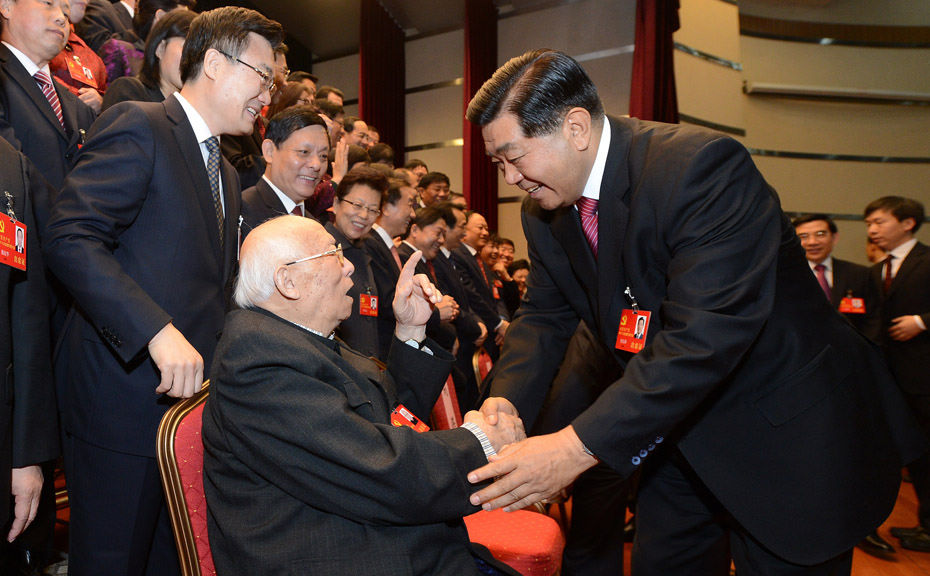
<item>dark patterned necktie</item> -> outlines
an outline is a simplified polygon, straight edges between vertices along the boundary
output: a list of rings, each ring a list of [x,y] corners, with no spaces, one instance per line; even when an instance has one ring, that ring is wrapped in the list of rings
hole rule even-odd
[[[892,264],[893,256],[889,254],[885,260],[884,272],[883,285],[883,293],[887,294],[893,281]]]
[[[207,172],[210,183],[215,212],[217,220],[220,245],[221,251],[224,246],[224,213],[220,193],[220,176],[219,172],[220,160],[220,153],[219,140],[216,136],[208,138],[204,142],[208,151]]]
[[[48,101],[58,120],[64,130],[64,123],[62,110],[60,102],[51,80],[48,74],[42,70],[38,70],[33,76]]]
[[[591,248],[596,259],[598,252],[598,200],[585,197],[581,197],[576,203],[581,219],[583,232]]]

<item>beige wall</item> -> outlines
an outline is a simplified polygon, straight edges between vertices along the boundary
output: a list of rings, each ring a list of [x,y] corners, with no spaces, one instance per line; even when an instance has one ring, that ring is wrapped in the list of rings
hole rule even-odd
[[[867,102],[806,99],[743,93],[744,82],[808,89],[868,93],[901,93],[909,97],[930,96],[930,50],[827,45],[739,36],[739,10],[751,10],[753,15],[785,19],[787,13],[769,1],[747,0],[738,6],[721,0],[681,0],[681,28],[674,40],[688,47],[737,64],[742,70],[716,64],[679,50],[674,53],[680,112],[697,119],[744,131],[746,136],[734,135],[752,151],[772,151],[807,154],[922,159],[918,162],[857,161],[850,159],[804,159],[757,155],[753,158],[763,175],[777,189],[786,212],[824,212],[858,219],[866,203],[882,195],[912,196],[930,207],[930,106]],[[930,26],[930,11],[902,1],[883,2],[884,9],[863,20],[860,7],[876,4],[854,0],[839,0],[790,12],[790,20]],[[835,255],[864,264],[865,225],[859,220],[839,220],[840,238]],[[930,238],[930,226],[924,226],[918,235],[926,243]]]

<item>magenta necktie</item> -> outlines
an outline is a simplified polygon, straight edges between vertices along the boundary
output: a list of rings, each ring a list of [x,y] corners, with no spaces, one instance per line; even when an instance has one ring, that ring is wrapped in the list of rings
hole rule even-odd
[[[585,197],[581,197],[576,203],[578,209],[581,217],[582,229],[596,259],[598,252],[598,200]]]
[[[825,270],[826,272],[826,266],[822,264],[818,264],[814,267],[817,279],[828,300],[832,302],[832,292],[826,277]]]
[[[64,123],[61,105],[51,79],[47,73],[40,69],[34,74],[34,78],[45,96],[56,115],[62,128],[64,129]]]
[[[291,214],[297,216],[302,217],[304,216],[301,205],[297,204],[299,205],[295,205],[294,209],[292,210]]]

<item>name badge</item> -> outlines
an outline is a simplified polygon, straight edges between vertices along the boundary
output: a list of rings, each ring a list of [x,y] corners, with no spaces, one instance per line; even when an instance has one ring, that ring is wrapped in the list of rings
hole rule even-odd
[[[73,54],[72,58],[67,60],[67,65],[70,76],[75,80],[92,88],[97,89],[98,83],[94,76],[92,71],[81,63],[79,56]]]
[[[360,294],[360,312],[361,316],[378,317],[378,297],[367,294]]]
[[[405,426],[413,429],[418,432],[424,432],[429,431],[429,427],[401,404],[398,404],[391,413],[391,422],[393,426],[398,427]]]
[[[20,270],[26,270],[26,225],[22,222],[13,220],[9,215],[4,214],[0,214],[0,263],[5,264]]]
[[[615,347],[620,350],[637,353],[644,348],[650,320],[651,312],[641,310],[635,311],[631,309],[624,309],[621,315]]]
[[[866,309],[864,299],[848,296],[841,299],[838,311],[847,314],[866,314]]]

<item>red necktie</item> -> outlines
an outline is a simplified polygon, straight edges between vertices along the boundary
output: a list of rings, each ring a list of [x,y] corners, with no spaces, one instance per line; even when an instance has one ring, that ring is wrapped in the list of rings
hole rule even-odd
[[[826,266],[822,264],[818,264],[815,266],[816,276],[818,281],[828,300],[828,301],[832,302],[832,294],[831,289],[828,282],[825,274]]]
[[[892,269],[892,261],[895,256],[888,255],[884,262],[885,262],[884,276],[883,283],[883,293],[887,294],[889,290],[892,283],[893,278]]]
[[[482,274],[485,283],[490,289],[490,285],[484,266],[484,264],[480,256],[480,252],[476,252],[475,256],[478,266]]]
[[[62,128],[64,129],[64,123],[61,105],[51,79],[47,73],[40,69],[34,74],[34,78],[45,96],[56,115]]]
[[[591,248],[596,259],[598,252],[598,200],[582,197],[576,202],[581,218],[583,232]]]
[[[430,272],[430,276],[431,276],[430,280],[435,284],[437,283],[435,271],[433,264],[431,261],[427,260],[426,263],[428,268]]]
[[[398,269],[398,270],[402,270],[403,266],[399,257],[399,254],[395,246],[392,245],[390,248],[390,251],[397,265]]]
[[[304,216],[301,205],[299,204],[295,206],[293,210],[292,210],[291,214],[302,217]]]

